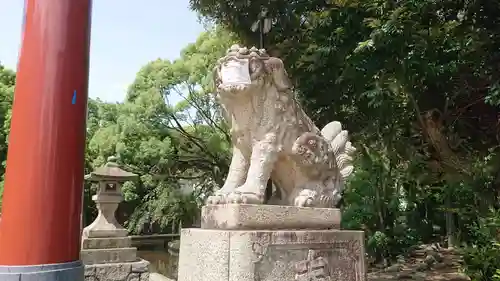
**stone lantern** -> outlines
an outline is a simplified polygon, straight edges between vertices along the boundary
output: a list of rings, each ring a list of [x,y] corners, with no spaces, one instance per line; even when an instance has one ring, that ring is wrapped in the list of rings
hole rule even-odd
[[[122,170],[116,163],[116,157],[110,157],[105,165],[97,169],[85,177],[85,179],[97,184],[97,192],[91,199],[96,203],[98,211],[97,218],[89,225],[83,229],[81,259],[86,266],[85,280],[148,280],[149,276],[149,262],[148,262],[137,257],[137,249],[132,246],[131,237],[128,236],[128,231],[117,222],[115,215],[119,203],[123,201],[123,196],[121,188],[124,182],[137,179],[138,175]],[[118,279],[117,274],[125,277]]]
[[[115,162],[117,157],[109,157],[108,162],[103,166],[98,168],[85,177],[87,181],[96,182],[98,186],[97,190],[97,194],[92,196],[92,200],[97,203],[98,215],[94,222],[83,229],[83,238],[127,237],[128,231],[117,222],[115,215],[116,210],[118,207],[119,203],[123,201],[123,196],[121,187],[124,182],[137,179],[138,175],[122,170]]]

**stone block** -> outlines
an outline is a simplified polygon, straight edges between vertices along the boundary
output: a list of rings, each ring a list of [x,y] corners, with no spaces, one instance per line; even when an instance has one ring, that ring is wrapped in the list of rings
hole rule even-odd
[[[94,264],[115,263],[121,263],[132,262],[137,261],[137,248],[128,248],[94,249],[81,249],[81,258],[82,262],[86,265]]]
[[[87,238],[100,238],[121,237],[126,237],[128,234],[128,230],[124,229],[125,228],[115,229],[89,229],[85,228],[84,231],[84,237]]]
[[[130,237],[113,237],[109,238],[86,238],[82,239],[82,249],[99,249],[120,248],[130,248],[132,244],[131,239]]]
[[[183,229],[181,235],[178,281],[286,281],[290,280],[305,281],[366,281],[364,242],[364,233],[360,231],[326,230],[224,230],[201,229]]]
[[[201,224],[201,228],[206,229],[246,230],[266,230],[289,229],[340,229],[341,213],[339,209],[327,208],[315,208],[288,206],[272,205],[234,204],[222,204],[220,205],[207,205],[202,208]]]
[[[93,264],[85,266],[85,281],[103,280],[124,281],[149,281],[149,262],[144,260],[139,260],[135,262],[123,263]],[[141,269],[140,271],[137,269]]]

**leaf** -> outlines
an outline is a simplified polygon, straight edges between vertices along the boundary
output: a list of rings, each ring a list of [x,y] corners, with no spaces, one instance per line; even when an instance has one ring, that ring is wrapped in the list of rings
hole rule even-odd
[[[374,48],[374,44],[372,39],[367,39],[369,40],[363,41],[358,43],[357,47],[355,48],[353,52],[356,53],[358,53],[367,50],[372,49]]]

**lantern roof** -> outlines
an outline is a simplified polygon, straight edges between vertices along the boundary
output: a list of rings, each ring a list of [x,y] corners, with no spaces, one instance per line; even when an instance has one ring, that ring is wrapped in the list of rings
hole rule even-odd
[[[118,157],[112,156],[107,158],[108,162],[104,165],[95,169],[94,171],[89,174],[85,176],[85,179],[91,181],[101,181],[105,180],[122,181],[127,181],[135,179],[139,176],[138,175],[124,170],[120,168],[120,166],[116,162]]]

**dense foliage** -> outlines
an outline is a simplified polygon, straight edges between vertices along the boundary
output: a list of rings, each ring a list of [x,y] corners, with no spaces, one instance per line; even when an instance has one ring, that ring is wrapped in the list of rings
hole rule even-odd
[[[15,84],[15,73],[12,71],[7,69],[0,64],[0,163],[1,161],[0,169],[0,173],[2,180],[0,183],[0,206],[1,206],[3,190],[3,178],[5,170],[5,163],[7,151],[7,138],[9,130],[10,124],[10,116],[11,112],[10,110],[12,106],[14,88]]]
[[[353,134],[354,142],[360,149],[358,168],[345,195],[343,220],[346,227],[364,229],[368,235],[368,249],[376,259],[388,261],[417,242],[442,241],[452,245],[463,243],[476,246],[477,251],[469,251],[468,260],[495,261],[472,273],[479,280],[491,280],[493,272],[500,267],[500,253],[491,242],[500,237],[488,230],[487,222],[498,220],[497,210],[500,204],[500,171],[498,151],[500,136],[499,52],[500,42],[499,32],[500,4],[496,1],[371,0],[297,1],[266,0],[248,1],[191,0],[192,7],[204,16],[236,33],[248,45],[259,45],[259,36],[250,29],[264,7],[274,26],[265,37],[265,46],[270,52],[283,58],[303,102],[316,122],[321,125],[334,119],[343,121]]]
[[[500,74],[497,70],[500,62],[500,5],[498,1],[368,0],[308,0],[257,0],[253,1],[221,0],[191,0],[191,7],[215,25],[184,49],[177,61],[157,60],[146,64],[137,74],[123,103],[108,103],[97,100],[89,100],[86,172],[104,163],[108,156],[117,155],[124,168],[140,175],[140,181],[125,185],[125,202],[118,212],[133,233],[176,231],[180,224],[194,224],[202,199],[224,181],[230,155],[227,128],[212,97],[211,70],[216,61],[235,40],[250,45],[260,45],[260,35],[250,29],[264,7],[273,26],[263,41],[269,52],[283,59],[305,109],[320,127],[333,119],[341,121],[352,134],[353,142],[358,149],[355,172],[348,185],[342,206],[344,227],[366,231],[368,252],[375,262],[389,263],[418,243],[439,242],[462,247],[469,275],[475,280],[491,281],[500,269],[500,171]],[[6,141],[15,74],[0,67],[0,161],[5,161]],[[93,191],[86,186],[86,222],[93,218],[95,212],[89,199]]]

